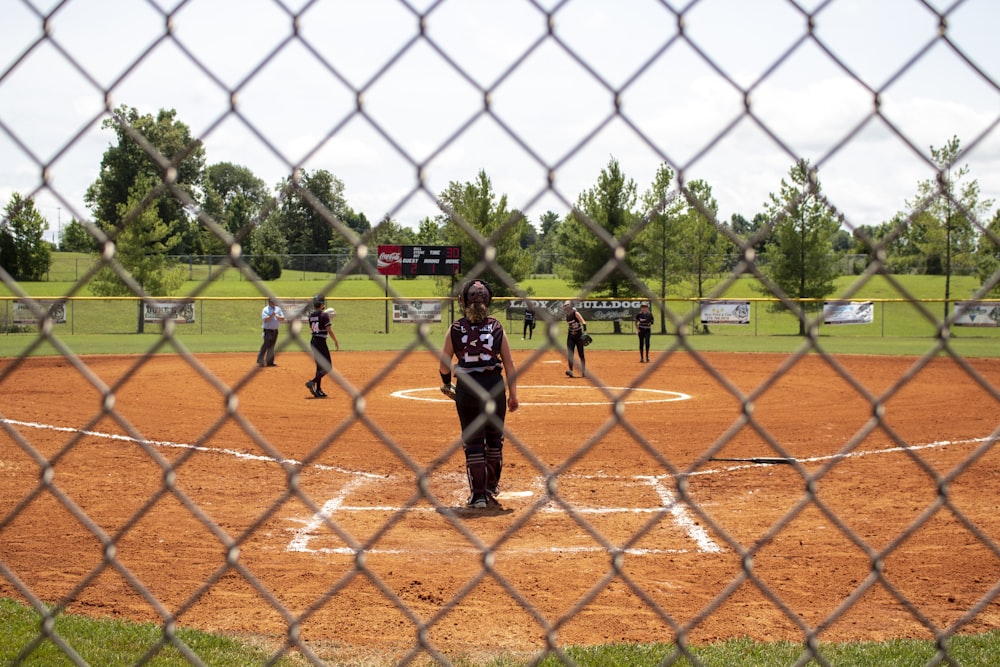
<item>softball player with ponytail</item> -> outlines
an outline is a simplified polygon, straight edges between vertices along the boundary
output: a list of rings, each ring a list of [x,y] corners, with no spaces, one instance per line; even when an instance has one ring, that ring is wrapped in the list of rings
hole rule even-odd
[[[574,362],[574,349],[578,352],[580,360],[581,376],[586,377],[585,343],[583,337],[586,332],[587,323],[583,317],[573,305],[572,301],[566,300],[563,305],[564,313],[567,325],[567,354],[568,368],[565,373],[567,377],[573,378]]]
[[[488,314],[492,295],[489,285],[479,279],[466,282],[458,299],[465,315],[452,324],[445,337],[439,368],[443,392],[454,398],[462,432],[462,438],[470,495],[466,505],[479,509],[495,504],[503,463],[504,425],[507,408],[512,412],[518,409],[516,370],[508,340],[501,323]],[[454,368],[456,383],[452,385],[452,360],[456,356],[458,361]],[[486,410],[488,402],[496,407],[491,411]]]

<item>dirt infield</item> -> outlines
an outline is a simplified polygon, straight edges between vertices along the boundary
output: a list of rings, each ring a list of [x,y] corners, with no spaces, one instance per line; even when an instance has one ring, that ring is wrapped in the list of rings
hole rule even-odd
[[[403,651],[414,645],[421,622],[429,645],[442,650],[539,649],[550,631],[560,645],[673,640],[681,628],[694,643],[733,637],[802,640],[804,629],[821,627],[820,640],[930,638],[934,628],[973,632],[1000,627],[1000,605],[992,597],[1000,577],[1000,454],[988,439],[996,431],[1000,361],[971,361],[975,376],[953,360],[856,357],[790,359],[784,355],[677,354],[640,365],[634,353],[591,351],[589,379],[566,378],[560,355],[519,352],[522,409],[509,417],[500,511],[468,511],[455,408],[441,397],[432,353],[336,353],[336,370],[359,399],[327,380],[328,399],[313,399],[304,386],[312,364],[302,352],[279,354],[277,368],[257,369],[252,355],[177,356],[87,358],[85,375],[63,359],[0,360],[0,563],[43,601],[72,600],[71,611],[157,621],[176,613],[180,624],[215,631],[285,636],[293,619],[305,641]],[[797,463],[768,466],[708,457],[791,456]],[[0,595],[21,597],[11,577],[0,575]],[[689,501],[684,503],[674,473],[681,471]],[[744,570],[742,550],[752,555],[752,571]],[[115,542],[109,556],[96,534]],[[37,456],[53,463],[44,475]]]

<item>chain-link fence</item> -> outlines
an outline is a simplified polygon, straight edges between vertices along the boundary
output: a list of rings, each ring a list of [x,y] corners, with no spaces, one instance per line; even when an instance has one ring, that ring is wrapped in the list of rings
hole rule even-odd
[[[741,261],[711,289],[714,296],[749,273],[802,324],[801,343],[792,354],[733,359],[696,352],[687,334],[701,323],[703,307],[669,310],[671,336],[648,363],[594,353],[566,371],[561,318],[543,315],[537,346],[516,349],[523,407],[507,417],[503,509],[466,510],[463,447],[451,408],[407,410],[396,400],[441,398],[417,377],[437,378],[442,328],[411,325],[412,341],[400,352],[336,359],[326,404],[299,395],[305,372],[264,383],[260,370],[186,352],[178,324],[164,323],[149,351],[123,360],[80,357],[52,314],[27,334],[36,342],[0,366],[0,475],[0,595],[28,603],[44,620],[11,659],[19,665],[50,644],[62,660],[85,665],[88,648],[63,637],[54,622],[68,610],[154,621],[159,632],[134,660],[143,664],[168,647],[193,664],[212,664],[177,625],[269,637],[265,660],[357,661],[364,647],[385,660],[451,662],[458,655],[521,651],[570,663],[568,643],[672,642],[661,664],[700,663],[690,644],[728,637],[784,638],[800,645],[795,664],[830,664],[819,644],[830,639],[916,637],[935,643],[927,664],[957,664],[948,643],[957,634],[995,628],[1000,616],[1000,525],[996,523],[998,369],[992,362],[965,358],[951,347],[952,325],[969,314],[916,299],[887,269],[886,250],[942,198],[970,225],[984,250],[999,244],[988,215],[948,188],[952,167],[991,151],[1000,119],[993,35],[994,3],[762,2],[543,3],[383,2],[355,22],[348,3],[276,0],[229,4],[221,21],[204,0],[130,3],[22,0],[6,8],[27,31],[0,50],[0,138],[39,174],[28,193],[85,222],[84,195],[63,187],[63,175],[105,120],[156,166],[157,180],[122,198],[120,225],[90,225],[103,254],[55,298],[80,296],[99,270],[109,269],[137,296],[146,284],[114,250],[149,211],[168,201],[194,215],[200,232],[231,249],[218,263],[269,294],[238,245],[261,219],[229,231],[178,178],[185,157],[233,125],[240,130],[221,160],[262,155],[288,181],[280,197],[300,195],[350,253],[329,266],[319,294],[360,273],[378,281],[373,236],[355,233],[331,206],[301,190],[297,177],[333,152],[343,170],[362,175],[377,151],[392,157],[368,203],[401,218],[426,201],[480,250],[462,277],[491,276],[509,294],[526,297],[496,251],[520,219],[514,214],[488,232],[438,195],[472,175],[448,172],[461,153],[479,150],[484,170],[509,176],[486,149],[507,143],[521,155],[509,171],[535,175],[511,193],[511,209],[572,208],[579,193],[560,186],[605,134],[640,145],[654,166],[668,163],[684,196],[722,232]],[[938,188],[877,238],[862,233],[870,259],[849,288],[829,299],[848,304],[876,276],[892,288],[897,305],[922,321],[926,354],[885,363],[832,356],[817,333],[825,320],[756,266],[752,248],[773,231],[870,131],[887,153],[915,164]],[[748,238],[739,237],[688,189],[704,164],[724,163],[748,172],[808,158],[813,168],[800,193]],[[198,98],[195,141],[166,155],[115,107],[154,75],[167,93]],[[580,226],[602,243],[607,257],[575,296],[585,300],[612,273],[643,299],[664,303],[627,261],[627,246],[651,226],[654,207],[611,234],[600,218],[575,209]],[[924,149],[919,115],[946,139],[956,132],[932,105],[893,109],[897,87],[941,86],[974,116],[960,153],[942,169]],[[837,199],[853,188],[874,199],[891,163],[870,154],[818,198],[850,232],[864,227]],[[844,107],[806,107],[816,124],[805,127],[771,85],[787,76],[800,96],[844,101]],[[73,328],[81,329],[79,308],[101,308],[102,325],[130,331],[137,314],[82,300],[68,312]],[[239,332],[258,317],[260,302],[250,312],[216,317],[199,307],[190,320]],[[82,98],[75,127],[47,126],[49,91],[62,106]],[[279,340],[279,354],[310,351],[299,332]],[[262,97],[289,104],[274,121],[256,113]],[[541,54],[555,53],[558,66],[524,83]],[[93,27],[87,42],[60,37],[69,21]],[[960,79],[987,100],[984,110],[948,86]],[[111,39],[132,54],[108,63],[99,47]],[[484,33],[489,36],[479,62],[459,56]],[[993,272],[967,300],[984,300],[1000,278]],[[3,285],[17,298],[33,291],[2,272]],[[30,358],[41,342],[62,353],[56,361]],[[42,122],[41,134],[22,125],[25,108]],[[31,78],[37,99],[10,99]],[[690,100],[704,106],[685,118],[672,113]],[[687,68],[698,72],[683,90],[673,76]],[[156,355],[176,342],[176,367]],[[888,307],[868,312],[885,332]],[[230,460],[264,467],[227,472]],[[244,31],[243,20],[259,12],[267,18]],[[478,423],[497,423],[495,404]],[[774,152],[747,159],[762,142]],[[825,36],[827,24],[854,28]],[[216,279],[210,270],[194,299]],[[953,70],[940,77],[942,53]]]

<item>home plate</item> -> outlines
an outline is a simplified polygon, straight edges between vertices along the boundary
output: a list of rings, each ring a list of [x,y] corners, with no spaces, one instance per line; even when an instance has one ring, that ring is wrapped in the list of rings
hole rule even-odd
[[[529,497],[535,494],[532,491],[528,490],[526,491],[501,491],[495,496],[499,499],[510,498],[518,498]]]

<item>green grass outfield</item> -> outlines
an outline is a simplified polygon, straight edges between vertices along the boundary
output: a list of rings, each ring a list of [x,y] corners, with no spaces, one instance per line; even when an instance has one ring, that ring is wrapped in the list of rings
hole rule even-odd
[[[195,280],[186,283],[177,296],[196,295],[196,322],[174,327],[176,341],[192,353],[233,352],[254,353],[260,344],[259,315],[263,304],[261,286],[283,299],[306,299],[321,291],[338,313],[333,325],[344,350],[401,350],[413,345],[418,337],[415,324],[393,323],[384,280],[353,276],[335,283],[332,275],[287,272],[280,280],[255,285],[232,270],[223,271],[206,284],[196,272],[206,267],[194,267]],[[860,278],[848,275],[840,279],[835,297],[852,291],[852,300],[876,300],[874,323],[866,325],[819,326],[815,347],[832,354],[874,354],[921,355],[938,350],[936,322],[945,316],[943,276],[897,276],[891,281],[879,276],[859,284]],[[147,322],[144,334],[137,334],[137,303],[133,300],[96,299],[74,282],[20,283],[17,288],[35,298],[82,297],[67,304],[67,323],[54,326],[51,335],[75,354],[174,352],[174,345],[163,345],[161,325]],[[789,353],[803,349],[809,342],[798,335],[798,322],[788,313],[772,313],[749,279],[739,279],[719,297],[752,299],[751,325],[712,327],[711,332],[678,336],[676,322],[691,315],[695,302],[668,294],[667,334],[661,334],[659,321],[654,327],[653,350],[684,349],[711,351]],[[1000,327],[952,327],[948,334],[948,350],[965,357],[1000,357]],[[12,333],[9,328],[0,334],[0,357],[57,354],[56,347],[33,326]],[[390,279],[390,294],[409,299],[439,299],[448,293],[449,281],[430,278]],[[630,323],[625,323],[622,334],[613,334],[611,322],[590,322],[589,330],[594,336],[593,350],[631,350],[636,346]],[[558,279],[541,277],[523,281],[520,287],[535,298],[560,299],[577,296],[573,289]],[[520,341],[521,321],[505,321],[515,348],[562,347],[565,335],[559,321],[550,338],[539,327],[532,341]],[[952,278],[951,299],[968,299],[979,284],[971,277]],[[425,325],[427,341],[443,340],[451,307],[446,304],[445,323]],[[0,322],[7,321],[12,301],[0,298]],[[17,295],[4,285],[0,285],[0,297]],[[503,320],[502,301],[496,314]]]

